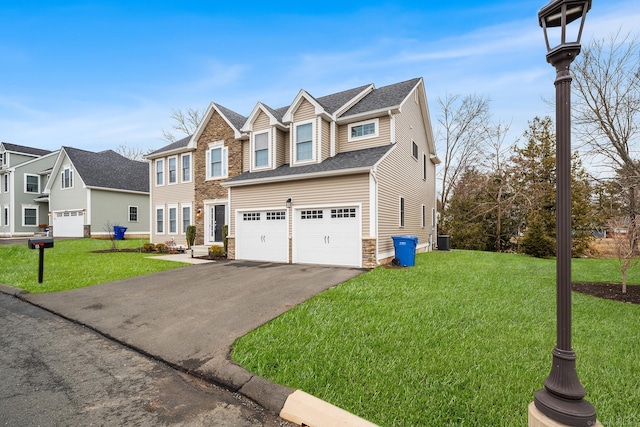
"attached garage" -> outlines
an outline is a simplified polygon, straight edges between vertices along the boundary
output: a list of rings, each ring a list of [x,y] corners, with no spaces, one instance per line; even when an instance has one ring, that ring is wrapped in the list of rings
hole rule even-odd
[[[362,263],[361,220],[361,209],[355,206],[343,207],[300,209],[294,210],[293,237],[293,263],[303,263],[360,267]]]
[[[288,249],[288,220],[286,210],[256,210],[252,211],[237,212],[236,223],[237,234],[236,245],[236,259],[277,262],[282,262],[287,263],[289,260]]]
[[[53,212],[53,233],[55,237],[83,237],[84,233],[84,212],[81,210],[73,210],[71,211],[61,211]]]

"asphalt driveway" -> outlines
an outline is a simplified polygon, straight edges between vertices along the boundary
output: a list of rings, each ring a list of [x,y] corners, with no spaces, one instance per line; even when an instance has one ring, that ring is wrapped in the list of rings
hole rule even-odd
[[[277,386],[251,374],[229,360],[229,352],[234,340],[315,295],[362,273],[360,269],[318,266],[230,261],[229,262],[201,264],[130,279],[58,293],[20,295],[23,299],[85,325],[138,350],[180,368],[244,393],[270,409],[278,411],[292,390]]]

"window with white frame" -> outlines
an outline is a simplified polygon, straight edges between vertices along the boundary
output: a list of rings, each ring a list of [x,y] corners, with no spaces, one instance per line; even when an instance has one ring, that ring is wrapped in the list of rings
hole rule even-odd
[[[416,141],[412,141],[412,155],[417,161],[418,157],[418,145],[414,142]]]
[[[156,233],[159,234],[164,234],[164,208],[163,206],[159,206],[157,207],[156,208]]]
[[[40,192],[39,189],[39,176],[37,175],[29,174],[25,174],[25,190],[24,188],[25,193],[34,193],[38,194]]]
[[[366,139],[376,137],[379,135],[379,119],[375,119],[367,121],[354,123],[348,125],[348,141],[353,141],[362,139]]]
[[[170,184],[174,184],[178,182],[177,160],[177,157],[170,157],[168,160],[168,183]]]
[[[171,234],[177,234],[178,216],[178,209],[177,205],[169,205],[168,208],[168,233]]]
[[[4,225],[7,226],[9,225],[9,209],[6,205],[3,209],[3,215]]]
[[[309,122],[307,123],[299,124],[295,126],[295,156],[296,162],[301,162],[311,160],[314,158],[313,130],[314,130],[313,122]]]
[[[129,206],[128,209],[129,222],[137,222],[138,220],[138,207],[136,206]]]
[[[262,133],[258,133],[254,135],[254,168],[267,167],[269,166],[269,132],[264,132]]]
[[[29,206],[23,206],[23,226],[38,226],[38,210],[37,206],[27,205]]]
[[[9,192],[9,174],[5,174],[4,177],[3,182],[4,180],[4,192],[7,193]]]
[[[426,227],[426,207],[423,203],[421,206],[421,227],[424,228]]]
[[[164,185],[164,160],[162,159],[157,159],[155,162],[156,186],[160,186]]]
[[[399,202],[399,226],[404,228],[405,224],[405,201],[404,197],[400,197]]]
[[[210,145],[206,153],[206,173],[207,179],[222,179],[227,177],[228,152],[228,148],[223,146],[221,141]]]
[[[425,180],[426,182],[427,176],[427,158],[426,154],[423,153],[422,165],[423,167],[423,180]]]
[[[191,154],[184,154],[181,156],[182,170],[182,182],[191,182]]]
[[[184,204],[181,206],[182,210],[182,225],[181,234],[186,234],[186,231],[187,227],[191,225],[191,205],[189,204]]]
[[[65,166],[62,171],[61,174],[61,185],[62,189],[66,189],[73,188],[73,178],[74,173],[70,166]]]

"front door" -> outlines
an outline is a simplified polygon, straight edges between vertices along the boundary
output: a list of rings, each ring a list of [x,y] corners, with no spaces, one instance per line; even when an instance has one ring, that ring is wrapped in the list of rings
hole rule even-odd
[[[205,216],[205,244],[222,243],[222,229],[226,222],[226,205],[212,204],[206,205]]]

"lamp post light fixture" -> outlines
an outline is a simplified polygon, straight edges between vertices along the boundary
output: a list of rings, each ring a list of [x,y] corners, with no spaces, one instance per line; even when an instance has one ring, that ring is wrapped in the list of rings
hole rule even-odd
[[[575,366],[576,356],[571,346],[571,106],[570,102],[571,84],[570,65],[581,51],[580,39],[586,15],[591,7],[591,0],[553,0],[538,12],[539,23],[544,32],[547,49],[547,60],[556,70],[556,167],[557,173],[556,196],[557,221],[556,226],[557,241],[556,252],[556,295],[557,339],[556,346],[552,352],[552,366],[550,374],[544,381],[544,388],[535,393],[534,403],[536,408],[547,417],[559,423],[571,426],[592,426],[596,424],[596,412],[592,404],[584,400],[585,390],[578,378]],[[550,45],[550,31],[559,36],[558,44]],[[569,24],[579,20],[579,28],[574,25],[569,28]]]

